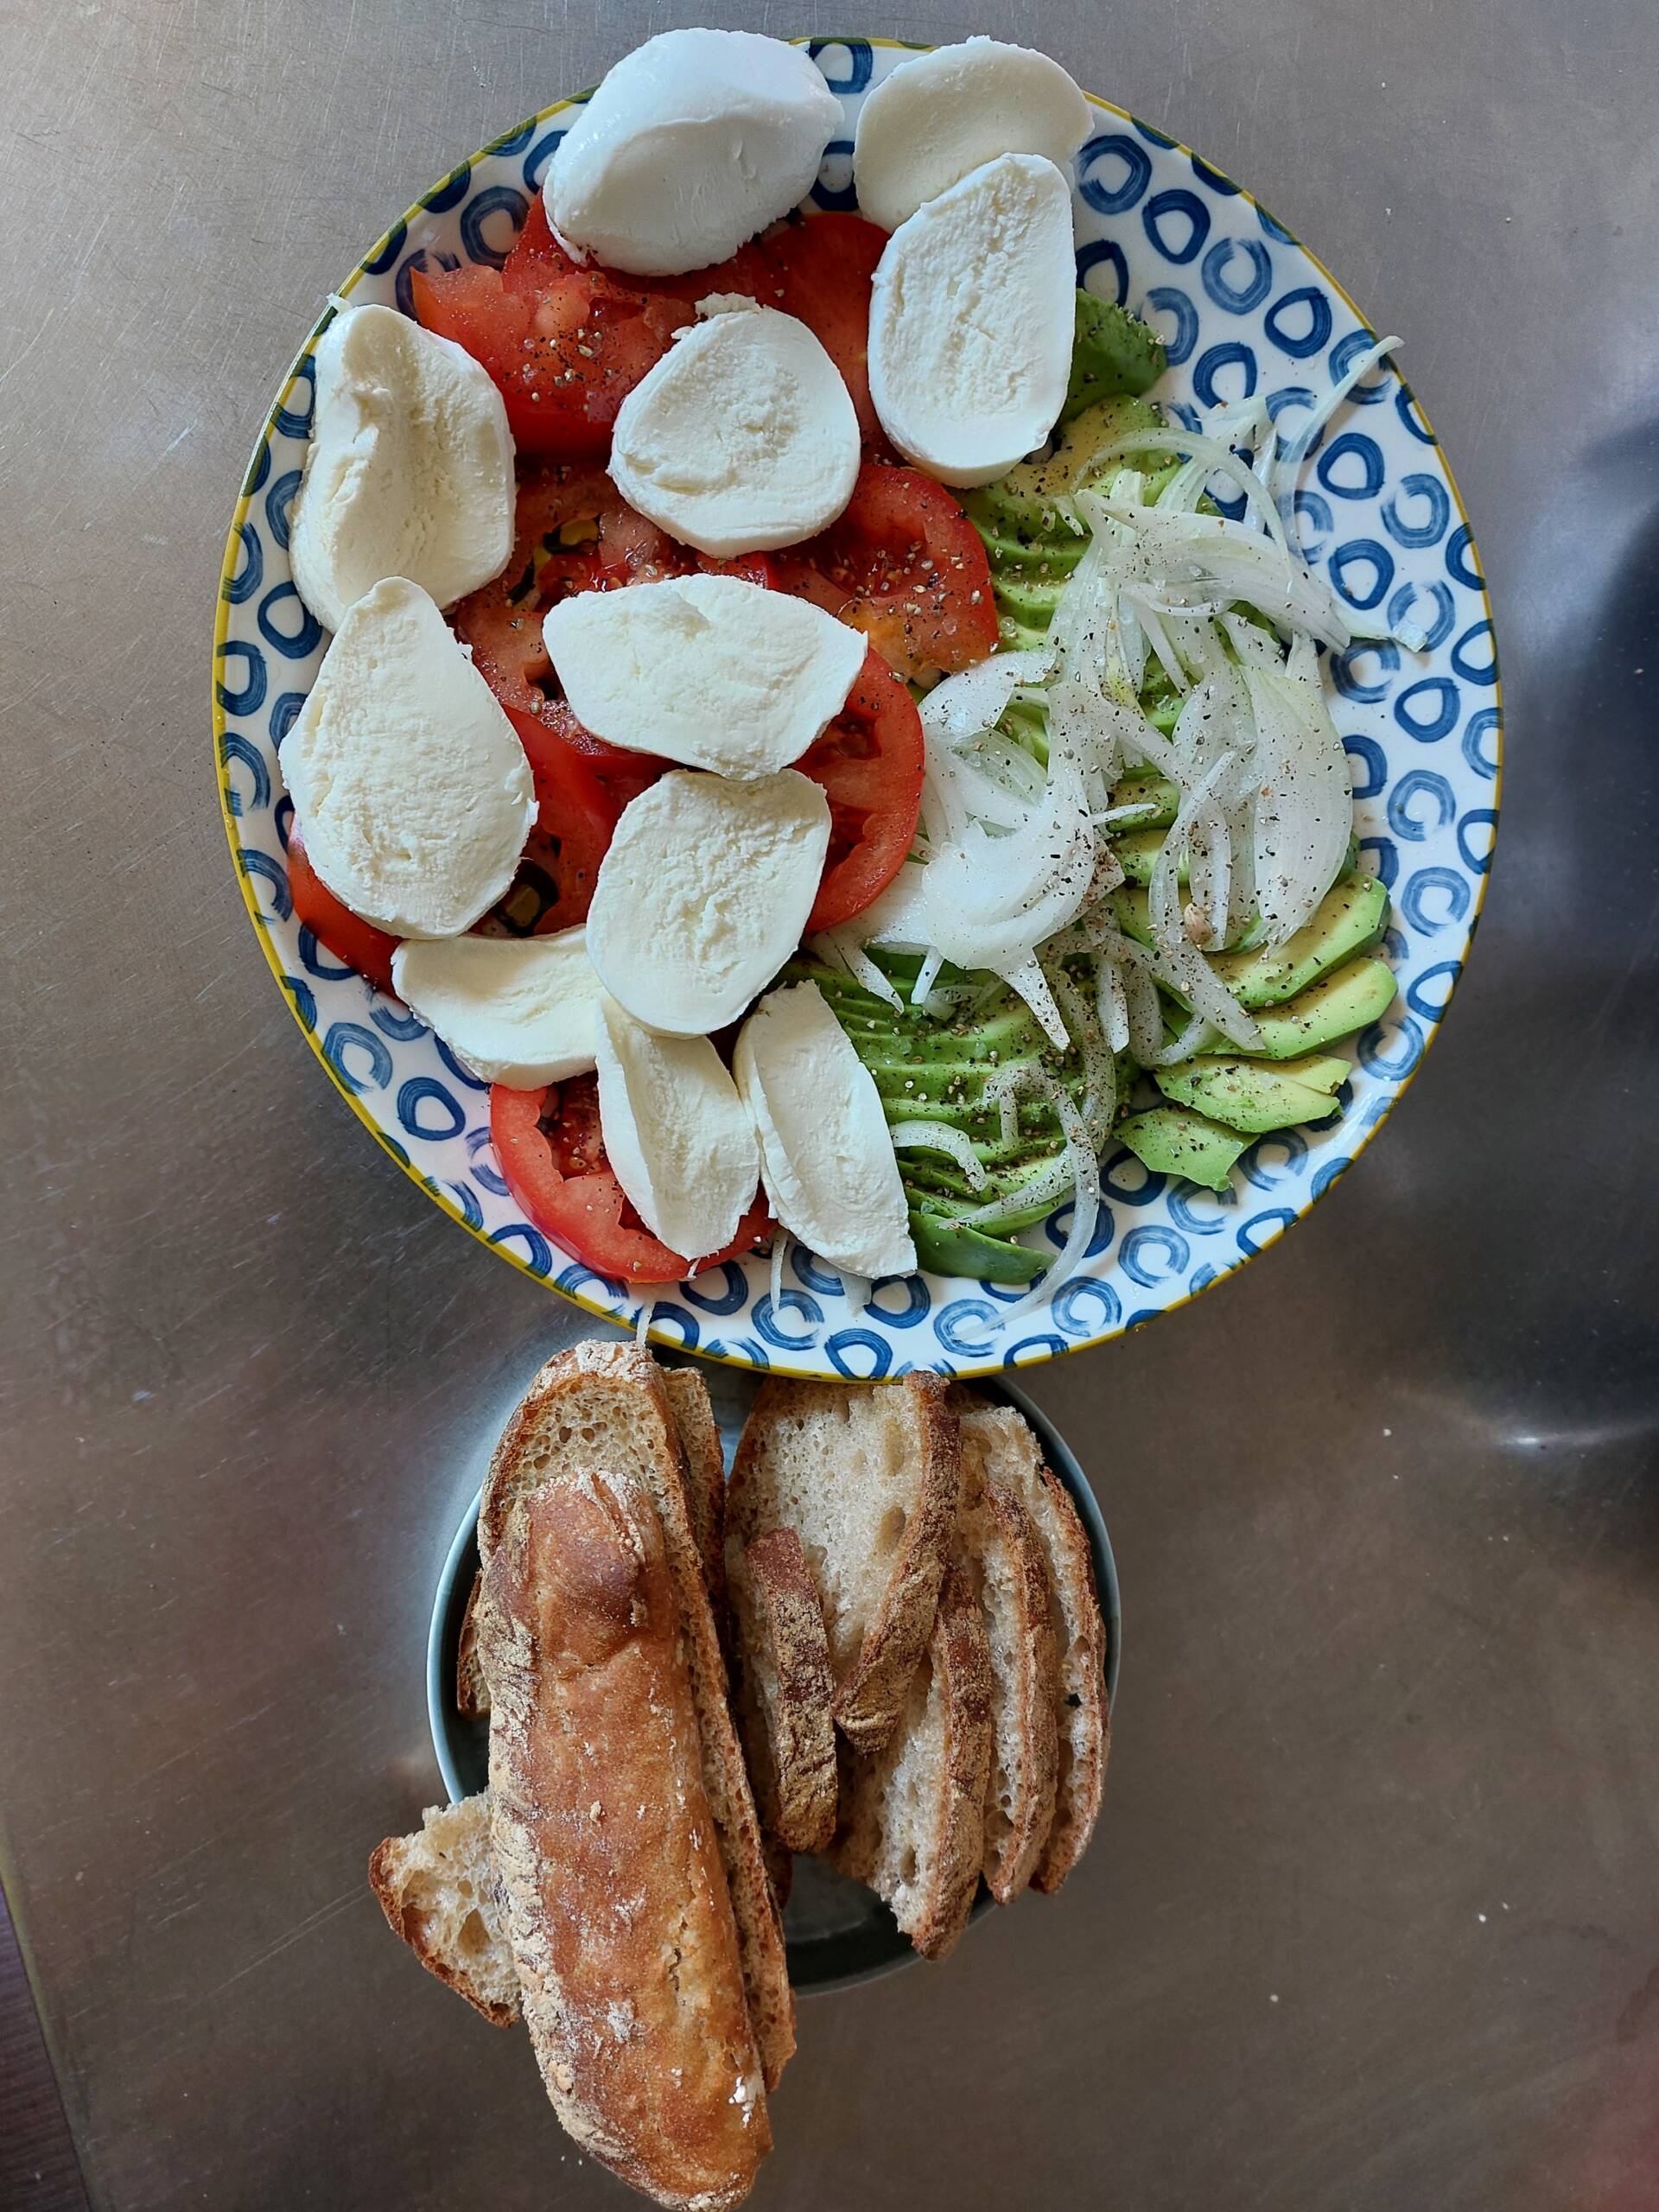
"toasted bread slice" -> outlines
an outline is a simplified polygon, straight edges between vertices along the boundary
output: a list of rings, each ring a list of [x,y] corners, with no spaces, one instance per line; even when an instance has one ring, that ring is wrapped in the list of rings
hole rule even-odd
[[[874,1751],[887,1740],[898,1722],[912,1676],[927,1647],[960,1492],[960,1447],[956,1419],[938,1376],[914,1373],[895,1386],[767,1381],[756,1396],[738,1449],[728,1496],[728,1559],[773,1527],[794,1529],[818,1589],[834,1681],[836,1723],[855,1748]]]
[[[718,1631],[723,1634],[725,1605],[724,1529],[725,1474],[721,1440],[705,1382],[693,1368],[667,1368],[660,1370],[685,1468],[686,1507]],[[481,1719],[489,1714],[489,1693],[478,1662],[476,1613],[481,1568],[469,1592],[459,1635],[456,1669],[456,1707],[465,1718]]]
[[[827,1849],[835,1827],[837,1792],[832,1685],[822,1612],[798,1534],[793,1529],[778,1528],[764,1532],[729,1561],[728,1584],[736,1629],[737,1708],[764,1829],[787,1850],[811,1853]]]
[[[725,1669],[687,1508],[683,1463],[662,1374],[649,1354],[632,1344],[588,1341],[553,1357],[537,1376],[504,1432],[486,1482],[479,1522],[479,1548],[486,1573],[512,1508],[560,1467],[580,1464],[636,1474],[645,1483],[661,1522],[668,1569],[682,1611],[690,1682],[699,1722],[703,1786],[715,1826],[740,1940],[745,1982],[768,2088],[772,2088],[794,2047],[794,2013],[781,1923],[767,1872],[760,1827],[729,1707]],[[487,1624],[480,1621],[480,1649]]]
[[[1058,1688],[1057,1708],[1058,1753],[1054,1819],[1032,1878],[1036,1888],[1051,1893],[1058,1888],[1090,1840],[1097,1817],[1109,1740],[1109,1718],[1103,1671],[1106,1640],[1088,1540],[1071,1499],[1044,1462],[1037,1438],[1015,1408],[972,1401],[969,1392],[957,1391],[965,1447],[976,1452],[987,1475],[1024,1506],[1039,1544],[1051,1590]]]
[[[690,1643],[659,1517],[643,1469],[588,1471],[569,1456],[496,1525],[480,1612],[480,1657],[491,1685],[490,1770],[491,1838],[527,2025],[550,2097],[562,2122],[586,2152],[677,2212],[722,2212],[744,2200],[772,2140],[759,2051],[743,1981],[736,1928],[703,1782],[700,1724],[688,1663]]]
[[[371,1884],[391,1926],[429,1970],[458,1993],[491,2023],[505,2028],[520,2017],[520,1986],[505,1929],[504,1905],[490,1847],[490,1806],[486,1792],[450,1806],[427,1809],[418,1834],[385,1839],[368,1861]]]
[[[1048,1574],[1031,1516],[1009,1489],[984,1471],[982,1442],[968,1422],[963,1426],[963,1491],[960,1531],[972,1584],[988,1631],[992,1679],[993,1762],[985,1810],[984,1878],[995,1899],[1005,1905],[1026,1889],[1039,1862],[1054,1817],[1058,1769],[1058,1675]]]
[[[944,1575],[929,1648],[909,1685],[900,1726],[875,1755],[853,1754],[847,1759],[839,1831],[831,1855],[842,1872],[869,1884],[888,1903],[900,1928],[925,1957],[941,1959],[952,1948],[968,1923],[978,1885],[984,1848],[984,1809],[992,1764],[991,1671],[987,1637],[979,1606],[960,1563]]]
[[[721,1442],[705,1381],[694,1367],[664,1367],[660,1370],[686,1470],[686,1502],[693,1535],[717,1628],[722,1627],[726,1601],[724,1548],[725,1471]]]

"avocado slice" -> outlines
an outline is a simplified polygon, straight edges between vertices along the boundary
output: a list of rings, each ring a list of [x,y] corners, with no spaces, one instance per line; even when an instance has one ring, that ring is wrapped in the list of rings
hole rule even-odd
[[[1319,1052],[1378,1020],[1392,1003],[1397,988],[1392,969],[1381,959],[1357,957],[1287,1003],[1262,1013],[1257,1023],[1262,1037],[1260,1058],[1287,1061]]]
[[[1084,409],[1060,429],[1053,452],[1040,459],[1019,463],[997,481],[963,494],[963,505],[982,535],[1014,537],[1029,543],[1073,538],[1081,551],[1088,541],[1057,518],[1055,499],[1070,495],[1096,451],[1116,438],[1161,427],[1162,419],[1156,406],[1137,397],[1126,396],[1100,400]],[[1149,473],[1159,465],[1159,455],[1148,453],[1122,465],[1143,467]]]
[[[1153,1071],[1158,1087],[1170,1100],[1192,1108],[1233,1129],[1250,1135],[1325,1120],[1338,1109],[1334,1090],[1348,1069],[1345,1060],[1294,1060],[1277,1066],[1269,1061],[1219,1056],[1187,1061]],[[1343,1072],[1327,1084],[1300,1080],[1298,1071],[1306,1068],[1320,1071],[1339,1070]]]
[[[922,1205],[912,1205],[908,1217],[921,1268],[938,1274],[1015,1284],[1027,1283],[1041,1272],[1046,1263],[1043,1255],[936,1215]]]
[[[1109,397],[1144,394],[1163,372],[1167,364],[1165,345],[1147,325],[1120,306],[1080,289],[1077,292],[1075,331],[1071,378],[1059,422],[1067,423],[1095,402]]]
[[[1080,563],[1088,542],[1066,531],[1030,539],[988,530],[981,531],[994,576],[1008,572],[1040,581],[1057,578],[1056,589]]]
[[[1128,1116],[1114,1133],[1153,1172],[1179,1176],[1220,1192],[1227,1187],[1232,1168],[1250,1141],[1185,1107],[1168,1103]]]
[[[1166,827],[1155,824],[1146,828],[1132,827],[1112,841],[1112,849],[1123,871],[1127,883],[1141,892],[1141,917],[1144,924],[1145,896],[1160,852],[1165,842]],[[1188,868],[1183,864],[1178,871],[1178,880],[1185,884],[1188,879]],[[1150,942],[1149,924],[1145,924],[1147,933],[1142,941]]]
[[[1379,879],[1351,873],[1338,880],[1305,928],[1278,948],[1252,951],[1238,950],[1210,957],[1212,969],[1243,1006],[1252,1010],[1276,1005],[1292,998],[1378,941],[1387,924],[1389,893]],[[1127,882],[1111,895],[1117,925],[1137,943],[1152,943],[1146,892],[1124,861]],[[1150,864],[1141,861],[1139,848],[1131,856],[1150,881]],[[1125,838],[1114,847],[1122,860]],[[1156,836],[1156,831],[1135,834],[1143,837]]]
[[[994,575],[993,590],[999,613],[1021,627],[1044,638],[1052,620],[1065,580],[1062,575],[1046,578],[1024,573],[1012,576],[999,573]]]
[[[1125,822],[1122,833],[1124,836],[1143,829],[1168,826],[1173,822],[1179,808],[1179,794],[1175,785],[1165,778],[1147,771],[1130,772],[1121,779],[1111,792],[1110,804],[1115,808],[1133,805],[1154,809]]]

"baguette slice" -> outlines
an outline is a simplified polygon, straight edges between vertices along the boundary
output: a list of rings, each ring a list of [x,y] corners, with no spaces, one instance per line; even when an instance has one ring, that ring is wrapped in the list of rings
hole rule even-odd
[[[837,1777],[829,1653],[817,1591],[797,1531],[780,1527],[761,1534],[730,1564],[729,1584],[737,1633],[738,1710],[762,1822],[768,1836],[789,1852],[821,1853],[830,1842],[836,1815]]]
[[[632,1344],[588,1341],[555,1357],[537,1375],[503,1432],[485,1486],[479,1525],[479,1548],[486,1569],[512,1507],[559,1467],[580,1464],[625,1470],[643,1478],[662,1524],[669,1573],[681,1607],[690,1681],[701,1732],[703,1787],[715,1821],[741,1948],[746,1986],[769,2090],[795,2048],[794,2013],[781,1921],[767,1871],[760,1827],[729,1707],[726,1673],[686,1504],[684,1466],[661,1372],[650,1355]]]
[[[865,1752],[880,1749],[897,1726],[910,1681],[928,1645],[959,1497],[961,1444],[940,1377],[912,1373],[901,1384],[879,1387],[772,1380],[760,1387],[740,1442],[728,1495],[728,1561],[770,1529],[786,1526],[798,1532],[819,1592],[836,1692],[834,1719],[851,1745]]]
[[[456,1805],[427,1809],[418,1834],[385,1839],[368,1861],[371,1884],[391,1926],[429,1971],[456,1991],[492,2024],[509,2027],[520,2015],[519,1984],[505,1929],[502,1898],[490,1847],[490,1810],[487,1795],[480,1793]]]
[[[992,1764],[991,1681],[988,1645],[979,1607],[959,1563],[945,1574],[929,1649],[910,1684],[901,1726],[880,1752],[849,1757],[838,1834],[831,1856],[841,1871],[873,1886],[892,1908],[898,1924],[924,1956],[940,1960],[953,1948],[968,1923],[978,1885],[984,1847],[984,1808]]]
[[[972,1583],[987,1627],[992,1679],[993,1763],[985,1808],[984,1878],[998,1904],[1007,1904],[1026,1889],[1040,1859],[1055,1815],[1058,1768],[1058,1670],[1047,1570],[1031,1516],[1014,1494],[984,1471],[982,1443],[966,1422],[963,1426],[963,1500],[960,1526]]]
[[[645,1480],[633,1471],[588,1471],[569,1461],[496,1520],[480,1618],[480,1656],[491,1688],[490,1824],[525,2020],[550,2096],[563,2123],[582,2149],[663,2205],[711,2212],[741,2202],[771,2140],[759,2052],[745,1995],[735,1923],[702,1777],[702,1754],[679,1601],[661,1525]]]
[[[721,1440],[705,1382],[693,1368],[661,1370],[676,1434],[684,1462],[686,1506],[717,1629],[722,1626],[725,1603],[723,1546],[725,1497],[725,1473]],[[478,1719],[488,1717],[490,1698],[476,1656],[476,1610],[481,1567],[468,1597],[459,1633],[456,1672],[456,1707],[465,1718]]]
[[[717,1629],[722,1626],[726,1604],[724,1548],[725,1471],[721,1444],[707,1386],[702,1376],[692,1367],[664,1367],[660,1370],[686,1469],[686,1500],[691,1530]]]
[[[965,1447],[976,1452],[987,1475],[1023,1504],[1039,1541],[1050,1586],[1058,1669],[1058,1760],[1055,1815],[1032,1881],[1039,1890],[1057,1891],[1087,1847],[1098,1815],[1109,1740],[1109,1718],[1104,1675],[1106,1639],[1087,1536],[1069,1495],[1043,1461],[1038,1440],[1020,1414],[1013,1408],[987,1404],[959,1390]]]

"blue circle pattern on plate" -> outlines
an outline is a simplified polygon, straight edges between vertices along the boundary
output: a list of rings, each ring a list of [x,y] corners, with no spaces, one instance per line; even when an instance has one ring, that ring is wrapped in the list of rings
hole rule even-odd
[[[1423,652],[1362,641],[1328,659],[1334,715],[1353,765],[1363,861],[1389,882],[1395,906],[1386,949],[1401,987],[1390,1012],[1359,1039],[1344,1110],[1332,1124],[1259,1139],[1220,1197],[1148,1172],[1124,1151],[1108,1153],[1101,1223],[1083,1265],[1009,1333],[988,1338],[984,1325],[1020,1294],[1005,1287],[925,1275],[848,1289],[836,1271],[791,1245],[775,1306],[765,1257],[643,1293],[658,1340],[761,1370],[878,1378],[925,1366],[963,1374],[1030,1363],[1138,1327],[1224,1278],[1274,1240],[1344,1171],[1416,1069],[1462,969],[1490,865],[1502,751],[1496,645],[1478,551],[1433,433],[1394,366],[1374,369],[1313,446],[1294,505],[1306,554],[1353,608],[1423,630]],[[569,1262],[518,1214],[490,1151],[487,1091],[404,1009],[327,956],[293,918],[284,863],[289,818],[278,752],[321,664],[325,638],[296,595],[288,556],[289,516],[312,421],[313,350],[328,308],[283,385],[249,467],[226,551],[213,674],[217,764],[222,808],[245,900],[275,976],[336,1084],[385,1147],[439,1205],[521,1269],[594,1312],[633,1325],[643,1294]],[[1185,412],[1262,391],[1287,436],[1373,340],[1351,303],[1290,233],[1227,178],[1152,127],[1099,102],[1099,127],[1077,156],[1075,203],[1079,283],[1142,314],[1166,340],[1172,367],[1160,391]],[[577,102],[535,116],[451,173],[378,242],[342,289],[354,302],[408,305],[416,266],[498,265]],[[855,38],[810,48],[846,115],[812,197],[815,206],[850,205],[849,147],[861,101],[911,50]],[[1064,1208],[1027,1241],[1052,1255],[1071,1216]]]

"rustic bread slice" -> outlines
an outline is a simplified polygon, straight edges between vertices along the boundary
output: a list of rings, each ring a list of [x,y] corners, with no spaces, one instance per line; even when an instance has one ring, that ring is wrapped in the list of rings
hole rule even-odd
[[[502,1899],[490,1846],[488,1794],[480,1793],[454,1806],[428,1808],[419,1834],[383,1840],[368,1861],[371,1884],[391,1926],[429,1971],[456,1991],[491,2023],[505,2028],[519,2018],[519,1984],[505,1930]]]
[[[849,1757],[839,1832],[831,1855],[842,1872],[869,1884],[890,1905],[899,1925],[925,1957],[941,1959],[952,1948],[968,1923],[978,1885],[983,1853],[985,1801],[992,1763],[990,1653],[978,1605],[959,1561],[944,1576],[929,1648],[910,1683],[900,1726],[880,1752]]]
[[[794,2013],[781,1922],[767,1872],[760,1827],[729,1707],[725,1669],[687,1509],[683,1465],[661,1371],[649,1354],[632,1344],[588,1341],[555,1357],[540,1370],[504,1431],[486,1482],[479,1522],[479,1548],[486,1569],[512,1506],[560,1467],[587,1464],[636,1473],[645,1481],[662,1524],[669,1573],[682,1610],[690,1682],[701,1731],[703,1785],[715,1821],[741,1948],[745,1980],[768,2089],[773,2087],[794,2048]]]
[[[660,1370],[685,1468],[686,1509],[718,1630],[722,1630],[725,1601],[723,1552],[725,1476],[721,1440],[705,1382],[693,1368],[666,1368]],[[489,1694],[476,1657],[476,1610],[481,1567],[470,1591],[459,1633],[456,1669],[457,1708],[465,1718],[481,1719],[489,1714]]]
[[[837,1792],[832,1682],[822,1612],[798,1532],[779,1527],[762,1533],[729,1562],[728,1582],[736,1630],[737,1708],[763,1827],[785,1850],[811,1853],[827,1849],[835,1827]]]
[[[960,1450],[957,1423],[940,1377],[914,1373],[895,1386],[767,1381],[756,1397],[738,1448],[728,1496],[728,1560],[771,1528],[791,1527],[799,1535],[820,1598],[836,1692],[835,1721],[855,1748],[875,1751],[893,1733],[912,1674],[927,1647],[960,1491]]]
[[[1057,1890],[1088,1846],[1097,1818],[1109,1740],[1109,1718],[1104,1676],[1106,1639],[1087,1535],[1066,1491],[1043,1462],[1040,1447],[1029,1426],[1014,1408],[974,1400],[961,1389],[962,1427],[967,1447],[976,1452],[987,1474],[1023,1504],[1039,1540],[1051,1590],[1058,1672],[1058,1761],[1055,1815],[1032,1881],[1047,1893]]]
[[[1031,1516],[1011,1491],[985,1471],[982,1442],[969,1423],[963,1424],[963,1501],[959,1532],[988,1633],[992,1679],[993,1762],[985,1808],[984,1878],[994,1898],[1005,1905],[1024,1891],[1039,1863],[1055,1813],[1058,1767],[1058,1675],[1048,1574]]]
[[[496,1516],[480,1617],[480,1656],[491,1688],[490,1830],[527,2027],[557,2116],[583,2150],[664,2206],[717,2212],[745,2199],[771,2138],[759,2052],[743,1982],[736,1928],[702,1774],[702,1757],[682,1610],[663,1527],[642,1470],[588,1471],[569,1457],[535,1490]]]
[[[717,1628],[721,1627],[726,1601],[724,1548],[725,1469],[721,1439],[706,1383],[695,1367],[664,1367],[660,1370],[686,1470],[686,1501],[692,1534]]]

